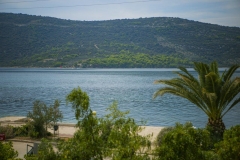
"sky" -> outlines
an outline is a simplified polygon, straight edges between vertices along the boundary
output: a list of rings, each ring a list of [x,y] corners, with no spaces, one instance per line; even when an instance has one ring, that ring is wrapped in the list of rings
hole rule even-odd
[[[65,19],[87,21],[103,20],[124,19],[131,19],[153,17],[176,17],[202,22],[221,25],[223,26],[240,27],[240,0],[0,0],[0,12],[9,13],[19,13],[33,15],[37,15],[60,18]]]

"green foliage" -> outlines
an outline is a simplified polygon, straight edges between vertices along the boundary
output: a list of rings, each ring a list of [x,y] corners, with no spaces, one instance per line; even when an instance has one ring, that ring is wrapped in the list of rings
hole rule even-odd
[[[41,141],[41,142],[38,148],[38,159],[41,160],[58,160],[58,159],[57,155],[53,149],[53,147],[51,143],[46,139],[43,138]]]
[[[129,112],[122,112],[118,110],[116,102],[107,109],[110,113],[105,116],[101,118],[98,118],[94,115],[93,115],[89,105],[89,98],[85,92],[82,92],[79,87],[73,90],[67,97],[67,101],[70,102],[75,110],[76,119],[78,120],[78,124],[79,130],[75,133],[73,138],[63,142],[59,144],[58,148],[59,150],[59,155],[64,159],[102,159],[105,157],[109,157],[113,159],[148,159],[147,151],[150,146],[149,136],[147,137],[140,136],[138,133],[143,129],[135,123],[134,119],[126,117]]]
[[[112,159],[147,159],[149,158],[147,154],[148,149],[150,149],[151,144],[149,140],[151,136],[149,135],[145,137],[139,135],[139,134],[144,128],[138,126],[132,118],[126,117],[129,112],[122,112],[118,109],[117,104],[115,101],[107,110],[111,112],[110,113],[106,115],[102,120],[101,118],[100,124],[102,125],[101,128],[105,128],[107,130],[103,130],[107,133],[107,140],[108,146],[110,150],[108,150],[108,156],[112,155]]]
[[[240,154],[240,125],[238,125],[233,127],[232,127],[224,132],[223,141],[220,142],[215,145],[217,154],[222,158],[219,159],[224,160],[239,160]]]
[[[21,126],[15,127],[14,128],[14,132],[15,136],[29,136],[29,128],[32,127],[28,124],[26,124]]]
[[[0,141],[0,159],[3,160],[10,160],[16,158],[18,156],[18,152],[16,151],[14,151],[12,142],[11,141],[9,142],[4,142]]]
[[[5,134],[5,138],[8,139],[9,138],[13,138],[15,135],[14,131],[14,127],[9,125],[3,126],[0,125],[0,132],[1,134]]]
[[[214,130],[214,128],[208,125],[207,124],[206,128],[210,133],[211,143],[212,141],[211,146],[211,148],[214,148],[214,144],[219,142],[223,140],[223,133],[221,132],[216,132],[216,130]]]
[[[29,121],[30,129],[30,133],[29,133],[31,137],[45,137],[47,134],[47,128],[53,126],[55,123],[63,118],[61,111],[59,109],[59,101],[57,100],[55,100],[54,105],[50,105],[48,108],[47,105],[40,101],[36,101],[34,102],[33,111],[28,113],[27,117],[32,120]]]
[[[29,136],[32,138],[38,138],[43,136],[43,134],[39,134],[39,131],[35,131],[35,128],[34,128],[33,127],[35,126],[32,127],[33,129],[32,128],[29,132]],[[44,130],[45,133],[45,130],[43,129],[45,128],[42,128],[40,129]],[[37,129],[39,129],[38,127]]]
[[[169,93],[186,99],[197,106],[199,108],[208,116],[208,121],[207,125],[209,130],[212,136],[218,139],[222,139],[223,133],[225,129],[225,126],[222,120],[223,116],[240,102],[239,91],[240,93],[240,78],[238,77],[233,78],[234,73],[240,66],[238,65],[233,65],[221,75],[219,72],[218,63],[214,61],[215,62],[210,63],[209,65],[201,62],[194,62],[194,69],[199,74],[197,78],[192,75],[187,69],[183,67],[179,67],[181,72],[175,72],[179,77],[168,80],[159,80],[154,83],[159,84],[165,84],[166,86],[162,88],[155,92],[154,97],[161,96],[167,93]]]
[[[204,152],[209,150],[209,149],[211,142],[210,138],[210,134],[207,130],[203,129],[195,129],[191,123],[186,123],[185,125],[179,124],[177,123],[175,127],[170,131],[163,136],[162,139],[161,145],[156,149],[156,154],[159,158],[160,159],[169,159],[180,160],[184,159],[191,160],[200,159],[204,159],[206,158]],[[208,157],[211,155],[207,153]]]
[[[64,159],[92,159],[90,158],[98,159],[102,159],[102,155],[105,148],[103,148],[103,144],[104,145],[99,138],[99,134],[97,131],[99,130],[94,128],[94,131],[91,133],[87,133],[83,131],[79,130],[74,134],[74,137],[65,142],[60,143],[58,147],[60,156]],[[94,133],[97,135],[91,135]]]
[[[68,96],[66,98],[67,103],[71,103],[72,105],[72,107],[75,111],[75,115],[76,119],[80,122],[80,118],[88,116],[90,111],[89,106],[89,98],[86,92],[82,92],[82,91],[79,86],[78,88],[73,89],[69,95],[68,93]]]
[[[102,61],[108,60],[107,56],[111,55],[120,54],[122,50],[135,54],[142,53],[153,56],[157,56],[161,54],[170,55],[172,60],[175,57],[186,59],[189,61],[204,61],[209,62],[215,59],[224,67],[234,64],[239,64],[240,51],[239,41],[240,29],[237,27],[227,27],[203,23],[177,18],[160,17],[102,21],[76,21],[64,20],[53,18],[20,14],[0,13],[0,44],[2,44],[0,52],[0,66],[45,67],[71,67],[78,61],[98,58]],[[129,65],[130,64],[121,63],[128,67],[141,67],[140,62]],[[171,67],[172,62],[176,67],[177,62],[181,62],[180,61],[167,61],[171,64],[165,64],[161,61],[166,67]],[[102,65],[103,68],[106,65],[117,65],[113,62]],[[147,64],[143,61],[144,66],[151,67],[151,64]]]
[[[100,129],[98,124],[98,120],[94,115],[93,117],[92,111],[89,106],[89,98],[86,92],[82,92],[82,91],[79,87],[77,88],[72,90],[68,96],[67,97],[67,102],[72,104],[72,108],[75,109],[75,116],[78,121],[77,125],[80,129],[74,134],[74,138],[69,140],[68,142],[61,143],[59,147],[59,149],[60,153],[69,159],[90,159],[94,157],[96,159],[102,159],[103,153],[102,153],[105,148],[104,145],[105,145],[100,138]],[[71,145],[72,150],[68,150]],[[70,152],[73,151],[75,152]]]
[[[187,123],[184,125],[178,124],[173,128],[169,131],[161,136],[161,144],[156,148],[155,152],[156,154],[156,158],[161,159],[185,159],[192,160],[190,159],[223,160],[238,160],[240,156],[240,127],[239,125],[232,127],[224,132],[224,136],[222,141],[215,143],[214,148],[212,144],[213,141],[209,131],[205,129],[194,129],[191,123]]]
[[[156,146],[160,146],[162,142],[164,135],[173,130],[175,128],[171,127],[166,127],[162,129],[157,136],[156,141]]]
[[[44,138],[43,139],[42,137],[41,142],[38,147],[38,154],[34,155],[27,155],[27,154],[23,157],[27,160],[56,160],[60,159],[60,158],[57,153],[57,152],[54,151],[53,146],[51,142]]]
[[[50,126],[52,126],[56,124],[57,122],[62,120],[63,118],[62,112],[61,112],[59,108],[60,104],[61,103],[57,100],[55,100],[53,105],[50,105],[49,110],[50,117],[48,117],[52,120],[49,120],[50,124]]]
[[[53,67],[60,67],[64,65],[64,63],[62,62],[54,62],[53,65]]]
[[[49,115],[48,112],[48,108],[45,103],[38,101],[36,101],[34,102],[33,111],[28,113],[27,117],[32,120],[28,123],[33,126],[33,130],[30,131],[33,132],[29,135],[33,136],[40,137],[46,136],[46,132],[47,132],[45,127],[47,127],[45,121],[46,119],[48,123],[48,119]]]
[[[78,63],[80,63],[85,67],[93,67],[114,68],[131,68],[135,67],[140,68],[151,68],[170,67],[176,67],[180,65],[187,66],[188,66],[192,65],[190,61],[185,58],[183,58],[175,56],[163,54],[157,55],[152,55],[140,53],[135,53],[137,54],[126,52],[128,51],[121,51],[121,53],[117,54],[113,54],[103,58],[92,58],[87,60],[83,60]]]
[[[37,155],[24,155],[25,160],[39,160]]]

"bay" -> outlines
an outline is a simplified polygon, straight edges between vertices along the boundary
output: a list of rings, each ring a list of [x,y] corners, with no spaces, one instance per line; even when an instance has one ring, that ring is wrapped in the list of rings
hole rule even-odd
[[[31,68],[0,68],[0,117],[9,116],[26,116],[28,112],[32,110],[33,102],[36,100],[40,100],[44,102],[48,105],[53,104],[55,99],[61,100],[61,104],[60,108],[64,117],[63,122],[68,123],[75,123],[74,109],[73,111],[69,103],[67,106],[65,99],[72,89],[79,87],[89,95],[91,108],[96,111],[98,116],[103,116],[107,113],[105,109],[115,101],[117,101],[120,110],[124,111],[129,110],[130,112],[129,116],[133,118],[139,123],[143,120],[146,121],[146,125],[155,126],[174,126],[176,122],[184,123],[190,121],[197,127],[204,127],[207,122],[207,118],[204,113],[193,104],[182,98],[167,94],[161,97],[154,99],[152,97],[155,91],[164,85],[157,85],[152,83],[156,80],[163,79],[170,79],[176,76],[176,75],[172,73],[178,69],[91,69],[53,69]],[[240,123],[240,104],[239,104],[224,116],[224,121],[227,128]],[[234,76],[240,76],[240,71],[237,71]],[[195,72],[191,71],[193,75],[197,76]]]

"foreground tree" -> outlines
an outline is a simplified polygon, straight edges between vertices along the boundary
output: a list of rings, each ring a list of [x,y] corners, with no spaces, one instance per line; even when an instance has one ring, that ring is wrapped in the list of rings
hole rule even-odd
[[[211,145],[209,133],[206,129],[195,129],[191,123],[189,122],[188,122],[184,124],[176,123],[176,125],[166,132],[165,132],[161,138],[161,144],[156,147],[155,152],[156,156],[161,160],[170,160],[168,159],[175,160],[194,160],[198,159],[199,160],[203,160],[208,159],[205,157],[209,149],[210,144]],[[162,132],[161,130],[160,133]]]
[[[29,123],[31,127],[32,125],[33,130],[31,130],[31,132],[30,136],[35,137],[45,137],[47,133],[47,128],[52,126],[52,125],[56,124],[57,121],[61,121],[63,117],[61,112],[59,109],[59,101],[57,100],[55,100],[54,105],[50,105],[49,107],[43,102],[39,101],[35,101],[33,107],[33,111],[28,113],[27,117],[32,120]]]
[[[220,74],[218,68],[217,62],[213,62],[209,65],[199,62],[194,62],[194,68],[198,75],[198,79],[189,73],[185,67],[178,67],[183,72],[175,72],[180,77],[167,80],[159,80],[154,82],[157,84],[164,84],[168,86],[161,88],[154,94],[154,99],[155,97],[165,95],[163,94],[168,93],[185,98],[194,104],[198,107],[208,116],[208,120],[207,127],[211,130],[214,135],[218,137],[222,137],[225,129],[225,126],[222,120],[223,116],[230,110],[240,102],[239,91],[240,93],[240,77],[232,78],[233,74],[239,67],[239,65],[234,65],[227,70],[221,75]]]
[[[70,94],[66,98],[68,103],[70,103],[75,111],[75,116],[77,120],[77,125],[78,129],[75,133],[73,137],[68,140],[63,142],[58,145],[59,155],[60,157],[64,157],[66,159],[85,159],[83,160],[97,159],[101,160],[106,157],[117,160],[120,159],[124,159],[139,160],[143,159],[145,160],[149,159],[147,153],[149,150],[151,145],[149,139],[150,136],[142,136],[138,134],[143,128],[135,123],[134,119],[127,117],[128,112],[122,112],[117,108],[117,104],[114,103],[107,109],[110,113],[103,117],[99,118],[94,114],[90,107],[89,98],[86,92],[83,92],[79,87],[72,90]]]

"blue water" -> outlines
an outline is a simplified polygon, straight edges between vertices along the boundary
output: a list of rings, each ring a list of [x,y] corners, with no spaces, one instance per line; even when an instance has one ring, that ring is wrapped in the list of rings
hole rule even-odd
[[[7,68],[0,68],[0,117],[9,116],[26,116],[28,112],[32,110],[33,102],[36,100],[44,101],[48,105],[53,104],[55,99],[61,100],[61,104],[60,108],[64,117],[63,122],[75,123],[74,109],[73,111],[70,105],[66,105],[65,99],[72,89],[79,86],[82,90],[87,92],[90,98],[90,105],[93,110],[97,111],[97,116],[102,116],[106,114],[106,108],[116,100],[121,111],[129,110],[130,112],[129,116],[133,118],[138,122],[142,120],[146,121],[146,125],[157,126],[173,126],[177,122],[183,123],[190,121],[197,127],[204,127],[207,122],[207,118],[203,112],[194,105],[182,98],[167,94],[161,97],[154,99],[152,97],[154,93],[161,85],[152,84],[155,80],[164,79],[170,79],[176,76],[172,71],[177,69],[29,69]],[[239,104],[224,116],[224,121],[227,127],[228,128],[234,125],[240,124],[240,104]],[[234,76],[240,76],[239,70]],[[196,76],[195,72],[191,73]]]

